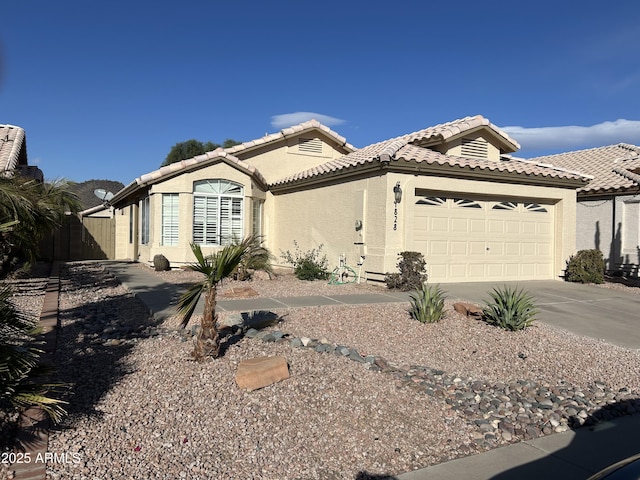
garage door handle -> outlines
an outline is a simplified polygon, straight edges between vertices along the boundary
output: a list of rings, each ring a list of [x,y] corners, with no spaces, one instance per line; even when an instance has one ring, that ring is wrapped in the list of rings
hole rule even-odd
[[[490,249],[490,247],[486,247],[486,251],[489,251]]]

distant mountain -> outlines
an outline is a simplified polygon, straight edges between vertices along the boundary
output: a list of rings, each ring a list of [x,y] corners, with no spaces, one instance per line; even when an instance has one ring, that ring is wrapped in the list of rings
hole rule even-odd
[[[120,182],[108,180],[89,180],[86,181],[69,185],[68,190],[78,196],[82,205],[82,211],[97,206],[102,205],[103,201],[94,194],[95,189],[101,189],[114,194],[123,188],[125,185]]]

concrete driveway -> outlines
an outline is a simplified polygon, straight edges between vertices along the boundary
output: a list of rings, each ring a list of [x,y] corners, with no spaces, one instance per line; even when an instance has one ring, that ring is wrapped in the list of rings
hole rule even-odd
[[[450,299],[465,299],[478,304],[490,299],[489,294],[493,288],[505,285],[525,289],[533,296],[539,309],[538,320],[569,330],[578,334],[604,340],[617,345],[633,349],[640,349],[640,295],[596,286],[549,280],[550,281],[535,281],[492,283],[465,283],[441,284]]]

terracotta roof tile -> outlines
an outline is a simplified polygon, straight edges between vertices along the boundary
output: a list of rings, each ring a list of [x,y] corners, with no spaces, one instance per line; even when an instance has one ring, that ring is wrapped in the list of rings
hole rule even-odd
[[[491,128],[505,141],[512,144],[515,148],[510,151],[515,151],[521,148],[519,144],[487,119],[480,115],[467,117],[438,125],[414,132],[403,137],[410,143],[425,141],[439,137],[444,141],[462,133],[479,127],[486,126]]]
[[[299,134],[306,131],[319,130],[323,132],[328,136],[332,138],[340,145],[349,151],[354,151],[355,147],[346,142],[346,138],[341,136],[326,126],[315,120],[310,120],[300,124],[285,128],[276,133],[267,135],[263,137],[225,149],[228,153],[237,153],[258,146],[278,141],[290,136]]]
[[[549,163],[556,166],[578,171],[592,176],[594,180],[577,191],[585,193],[592,193],[612,191],[623,191],[638,186],[632,171],[640,168],[640,147],[621,143],[619,144],[546,156],[530,159],[535,161]]]
[[[348,151],[352,151],[356,149],[345,141],[346,139],[314,119],[306,122],[283,129],[277,133],[269,135],[225,149],[219,148],[213,151],[188,159],[182,160],[143,175],[135,180],[140,186],[151,182],[155,182],[165,177],[171,176],[182,170],[188,169],[203,162],[218,158],[226,159],[258,177],[260,181],[266,184],[264,177],[252,166],[238,159],[234,154],[248,150],[252,148],[282,140],[288,136],[295,135],[305,131],[320,130],[327,134]]]
[[[457,120],[425,129],[385,141],[373,144],[315,168],[300,172],[273,183],[273,186],[289,184],[332,172],[357,168],[357,166],[382,162],[409,162],[444,165],[491,171],[508,172],[533,176],[554,178],[568,180],[585,181],[589,179],[580,173],[521,159],[505,157],[499,161],[473,159],[446,155],[427,148],[420,147],[413,143],[439,137],[441,143],[460,133],[482,126],[488,126],[507,141],[518,147],[520,146],[481,115]]]
[[[8,125],[0,125],[0,171],[13,171],[18,165],[20,161],[20,153],[24,143],[25,143],[25,131],[20,127],[6,124]]]
[[[138,185],[143,185],[155,182],[163,178],[171,176],[179,172],[192,168],[197,165],[217,159],[221,159],[235,165],[258,178],[263,184],[267,184],[263,176],[252,166],[240,160],[223,149],[220,148],[213,151],[185,160],[168,165],[142,176],[135,180]]]

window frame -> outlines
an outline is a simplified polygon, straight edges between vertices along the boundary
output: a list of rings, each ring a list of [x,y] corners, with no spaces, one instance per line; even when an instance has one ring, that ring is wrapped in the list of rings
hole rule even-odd
[[[225,179],[206,179],[193,182],[192,238],[194,243],[207,247],[216,247],[228,245],[235,240],[242,240],[244,233],[244,185]]]
[[[180,202],[178,193],[162,193],[161,218],[161,245],[166,246],[175,246],[179,244],[179,206]]]
[[[141,214],[140,215],[140,222],[141,226],[140,237],[140,244],[144,245],[148,245],[150,242],[150,198],[151,197],[147,196],[141,200],[140,205]]]

